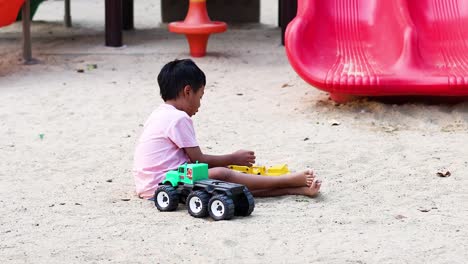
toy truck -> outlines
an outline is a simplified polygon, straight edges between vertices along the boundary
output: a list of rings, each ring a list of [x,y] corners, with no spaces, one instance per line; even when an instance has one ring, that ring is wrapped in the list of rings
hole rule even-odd
[[[287,165],[285,164],[279,164],[281,165],[277,165],[266,168],[265,166],[259,166],[255,165],[251,166],[252,167],[247,166],[229,165],[228,168],[242,173],[259,175],[268,176],[279,176],[290,173],[290,172]]]
[[[239,216],[248,216],[253,212],[255,205],[253,196],[249,190],[244,185],[215,180],[208,179],[208,164],[204,163],[196,163],[192,164],[185,164],[178,167],[178,170],[167,172],[166,177],[160,184],[155,193],[154,199],[155,205],[159,211],[173,211],[177,209],[179,203],[185,203],[188,211],[191,216],[199,218],[209,215],[215,220],[226,220],[231,219],[234,215]]]

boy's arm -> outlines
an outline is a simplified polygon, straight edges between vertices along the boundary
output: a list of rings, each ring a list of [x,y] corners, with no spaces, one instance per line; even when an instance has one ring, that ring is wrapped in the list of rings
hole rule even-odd
[[[189,147],[184,149],[192,163],[197,161],[203,163],[207,163],[211,167],[225,167],[229,165],[233,165],[250,166],[255,163],[255,156],[253,151],[243,150],[239,150],[231,154],[221,155],[210,155],[202,153],[201,149],[197,146],[198,147]]]

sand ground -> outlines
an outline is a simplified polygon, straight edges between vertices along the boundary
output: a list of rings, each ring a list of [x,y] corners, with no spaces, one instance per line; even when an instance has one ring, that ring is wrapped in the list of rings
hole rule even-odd
[[[437,103],[433,100],[413,101],[396,104],[374,100],[362,100],[336,106],[325,93],[311,87],[299,78],[289,65],[276,28],[276,1],[262,1],[262,24],[233,26],[226,33],[210,38],[208,56],[194,60],[207,74],[207,87],[200,111],[194,118],[197,134],[203,150],[217,155],[243,148],[254,150],[261,164],[287,163],[294,170],[313,167],[323,180],[322,194],[314,200],[297,196],[256,199],[256,207],[251,217],[218,222],[190,217],[183,207],[175,213],[159,213],[152,203],[135,197],[131,173],[132,155],[135,143],[146,117],[161,103],[155,78],[162,65],[171,59],[188,57],[185,38],[171,34],[160,23],[159,1],[135,1],[136,30],[124,34],[126,48],[103,47],[103,1],[97,0],[72,1],[73,29],[62,27],[63,1],[47,1],[40,7],[33,28],[34,56],[41,62],[35,66],[21,65],[21,27],[18,23],[0,30],[0,263],[468,263],[468,106],[467,102]],[[451,172],[451,177],[437,177],[437,172]]]

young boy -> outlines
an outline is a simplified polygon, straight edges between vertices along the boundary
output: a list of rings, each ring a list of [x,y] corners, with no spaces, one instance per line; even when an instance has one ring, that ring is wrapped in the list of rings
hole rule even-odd
[[[158,185],[164,178],[167,171],[176,169],[180,164],[199,162],[209,164],[209,178],[246,185],[255,196],[274,196],[290,194],[313,196],[317,194],[322,183],[317,180],[311,170],[275,177],[269,177],[245,174],[228,169],[228,165],[252,166],[255,162],[255,155],[253,151],[241,150],[225,155],[209,155],[202,152],[197,141],[191,117],[197,113],[203,95],[206,82],[205,75],[190,59],[171,61],[164,66],[158,76],[158,82],[160,89],[160,94],[165,103],[159,106],[150,116],[144,125],[144,129],[137,143],[134,159],[134,174],[137,194],[143,198],[152,198]]]

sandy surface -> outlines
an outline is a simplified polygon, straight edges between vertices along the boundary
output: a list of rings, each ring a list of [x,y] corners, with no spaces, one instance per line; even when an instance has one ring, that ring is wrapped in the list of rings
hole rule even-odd
[[[152,203],[135,198],[131,170],[133,148],[142,124],[151,111],[161,103],[155,78],[162,65],[171,59],[188,57],[185,38],[171,34],[160,23],[159,2],[138,0],[135,5],[137,31],[124,34],[125,48],[108,48],[103,46],[103,0],[72,1],[74,29],[62,27],[63,6],[61,1],[48,1],[41,6],[33,26],[34,56],[41,64],[26,67],[20,63],[21,32],[19,23],[0,30],[0,258],[2,263],[468,263],[468,148],[468,103],[439,104],[428,101],[397,104],[372,100],[362,100],[343,105],[332,104],[325,93],[310,87],[291,69],[279,40],[275,2],[263,1],[262,24],[231,27],[230,31],[210,38],[208,56],[194,60],[207,74],[207,87],[200,111],[194,118],[198,138],[205,152],[220,154],[243,148],[255,150],[259,161],[264,164],[288,163],[291,169],[314,168],[324,181],[321,195],[314,199],[292,196],[277,198],[256,199],[256,207],[251,217],[218,222],[190,217],[183,206],[175,213],[159,213]],[[435,174],[450,171],[452,176],[443,178]],[[88,69],[88,64],[96,64],[98,69]]]

